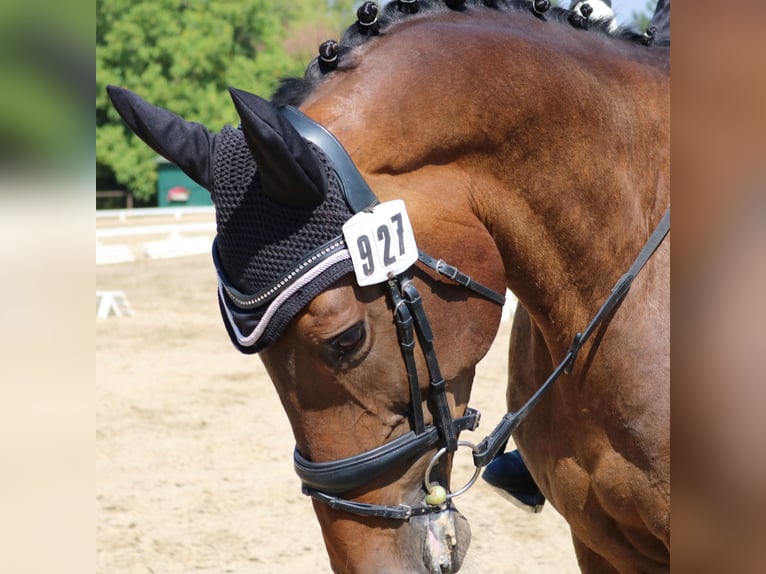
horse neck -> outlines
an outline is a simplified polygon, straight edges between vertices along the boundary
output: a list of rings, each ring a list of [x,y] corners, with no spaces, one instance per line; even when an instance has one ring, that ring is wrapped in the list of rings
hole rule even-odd
[[[521,95],[522,114],[505,113],[505,138],[498,140],[495,155],[476,163],[475,180],[487,182],[474,193],[475,209],[495,239],[505,263],[507,286],[514,292],[540,328],[553,356],[562,356],[576,331],[582,330],[631,263],[669,204],[669,112],[667,75],[653,67],[637,66],[634,61],[613,61],[615,75],[601,76],[603,62],[576,70],[563,69],[545,78],[542,85]],[[595,83],[585,74],[593,74],[599,79]]]
[[[337,134],[365,175],[384,196],[387,184],[412,197],[430,195],[431,210],[434,198],[464,205],[466,220],[477,217],[492,236],[502,256],[507,284],[541,329],[551,351],[557,355],[600,304],[618,277],[624,272],[668,204],[669,138],[668,76],[662,65],[647,64],[648,53],[619,41],[520,16],[499,21],[494,14],[476,16],[469,28],[459,14],[448,14],[438,20],[414,22],[381,39],[358,58],[354,69],[323,85],[307,103],[307,109]],[[445,36],[462,49],[458,53],[443,49]],[[431,189],[424,189],[424,173],[430,174]]]

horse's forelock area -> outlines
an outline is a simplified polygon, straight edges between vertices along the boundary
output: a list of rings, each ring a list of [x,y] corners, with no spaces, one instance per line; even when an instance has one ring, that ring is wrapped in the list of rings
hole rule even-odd
[[[528,0],[466,0],[461,8],[452,9],[442,0],[419,0],[417,13],[411,14],[399,9],[395,0],[386,4],[378,17],[379,33],[375,34],[361,31],[356,21],[348,27],[339,43],[337,71],[323,71],[319,64],[318,57],[309,63],[302,78],[283,78],[281,84],[270,98],[273,104],[300,106],[317,86],[337,73],[354,66],[353,50],[357,47],[372,42],[381,36],[393,34],[400,23],[431,18],[450,12],[462,12],[467,18],[479,11],[488,11],[496,15],[505,14],[515,14],[527,17],[538,17],[551,25],[551,34],[556,34],[556,27],[561,26],[572,27],[569,22],[570,10],[553,6],[541,16],[533,16]],[[610,30],[608,23],[601,21],[590,22],[587,30],[581,30],[585,34],[598,34],[612,38],[616,42],[625,42],[633,44],[641,44],[647,38],[642,34],[627,27],[619,27],[615,30]],[[450,48],[449,39],[445,37],[445,50]]]

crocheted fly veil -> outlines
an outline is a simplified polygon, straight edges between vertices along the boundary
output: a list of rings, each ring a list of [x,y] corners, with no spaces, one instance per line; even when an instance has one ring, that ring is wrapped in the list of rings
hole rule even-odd
[[[213,258],[219,278],[218,300],[224,323],[234,345],[245,354],[258,352],[277,339],[292,318],[317,295],[353,268],[342,234],[342,226],[354,213],[345,198],[339,177],[323,150],[303,138],[277,108],[255,95],[232,89],[231,94],[241,120],[240,128],[225,126],[219,134],[210,133],[203,125],[187,121],[166,110],[150,104],[128,90],[111,86],[107,90],[115,107],[131,129],[158,153],[177,165],[195,181],[210,191],[216,210],[217,236],[213,246]]]

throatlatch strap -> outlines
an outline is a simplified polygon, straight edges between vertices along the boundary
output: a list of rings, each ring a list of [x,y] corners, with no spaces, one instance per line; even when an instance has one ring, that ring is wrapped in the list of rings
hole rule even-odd
[[[419,260],[427,266],[436,271],[441,275],[446,277],[484,297],[500,305],[504,305],[506,300],[504,295],[480,283],[475,281],[469,276],[465,274],[455,267],[446,263],[444,260],[435,258],[420,250],[419,251]]]

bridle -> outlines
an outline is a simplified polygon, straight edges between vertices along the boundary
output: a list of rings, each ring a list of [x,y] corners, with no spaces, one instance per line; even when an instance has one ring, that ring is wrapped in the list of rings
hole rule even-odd
[[[467,441],[458,441],[458,434],[464,430],[476,430],[481,413],[469,407],[463,416],[453,420],[446,397],[446,383],[441,373],[433,343],[434,337],[417,288],[409,276],[390,277],[387,283],[388,293],[393,306],[398,339],[408,378],[412,411],[412,430],[388,443],[357,455],[335,461],[315,463],[304,458],[296,448],[294,455],[295,470],[302,482],[304,493],[335,508],[363,515],[407,520],[411,517],[441,511],[458,492],[452,493],[442,504],[414,506],[407,505],[387,506],[355,502],[334,496],[365,485],[395,467],[411,463],[435,448],[439,448],[438,455],[433,457],[426,473],[425,482],[427,490],[431,493],[430,472],[437,458],[446,452],[454,452],[460,444],[468,446]],[[416,337],[422,350],[429,375],[429,407],[434,419],[434,425],[425,425],[420,387],[415,360],[415,341]],[[478,477],[478,468],[470,483]],[[466,491],[470,484],[460,490]]]
[[[365,452],[334,461],[314,462],[305,458],[296,448],[294,452],[294,468],[301,481],[303,493],[335,509],[364,516],[406,520],[412,517],[441,512],[450,507],[452,499],[468,490],[478,477],[480,470],[490,462],[504,446],[511,434],[559,377],[570,372],[581,348],[597,329],[604,329],[627,294],[635,277],[659,246],[669,231],[670,209],[666,213],[627,272],[617,282],[607,299],[583,332],[576,334],[566,355],[547,380],[518,411],[506,414],[491,433],[478,444],[457,440],[462,430],[474,430],[479,426],[480,412],[467,406],[464,416],[453,418],[446,398],[446,383],[441,373],[433,343],[434,337],[418,290],[407,272],[387,278],[387,294],[392,305],[398,339],[408,378],[412,411],[411,430],[398,438]],[[443,454],[455,452],[460,445],[472,448],[476,470],[466,485],[435,503],[419,505],[377,505],[348,500],[339,496],[371,482],[394,468],[410,464],[437,448],[425,471],[424,485],[427,492],[432,494],[431,471]],[[303,137],[316,145],[326,154],[338,175],[346,200],[355,213],[370,209],[379,202],[341,144],[331,133],[293,107],[287,106],[280,111]],[[419,250],[418,261],[471,291],[500,305],[505,303],[504,295],[476,281],[454,267]],[[416,338],[423,353],[429,377],[428,404],[434,423],[426,426],[415,358]]]

